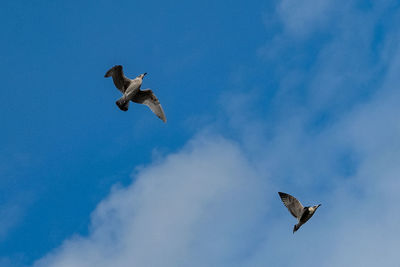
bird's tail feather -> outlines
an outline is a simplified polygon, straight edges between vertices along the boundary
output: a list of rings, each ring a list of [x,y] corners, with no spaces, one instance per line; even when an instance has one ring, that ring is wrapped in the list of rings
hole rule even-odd
[[[301,227],[296,224],[295,226],[294,224],[293,233],[294,233]]]
[[[128,110],[129,106],[129,100],[127,100],[123,97],[122,97],[116,101],[116,104],[121,110],[126,111]]]

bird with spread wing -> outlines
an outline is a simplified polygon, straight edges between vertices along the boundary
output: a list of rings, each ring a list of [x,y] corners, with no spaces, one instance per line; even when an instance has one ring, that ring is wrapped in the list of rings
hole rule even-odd
[[[115,87],[124,95],[116,101],[117,106],[124,111],[128,110],[130,101],[148,106],[152,111],[158,117],[164,122],[166,122],[166,117],[159,101],[151,89],[140,90],[142,84],[143,78],[147,73],[141,74],[134,79],[130,79],[125,76],[123,72],[123,67],[120,65],[116,65],[106,72],[105,77],[112,77]]]
[[[295,232],[314,215],[315,211],[322,205],[320,204],[313,206],[311,206],[303,207],[299,200],[298,200],[294,197],[286,193],[280,192],[278,192],[279,195],[283,203],[287,208],[292,215],[298,220],[298,223],[294,226],[293,230],[293,234]]]

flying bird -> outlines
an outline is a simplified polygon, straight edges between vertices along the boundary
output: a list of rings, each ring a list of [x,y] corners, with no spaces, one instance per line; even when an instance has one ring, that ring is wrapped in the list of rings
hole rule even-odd
[[[141,104],[147,105],[152,111],[156,115],[164,122],[166,122],[166,117],[159,101],[151,89],[140,90],[144,76],[148,73],[141,74],[134,79],[130,79],[125,76],[123,72],[123,67],[120,65],[116,65],[106,72],[105,77],[112,77],[115,87],[124,95],[116,101],[117,106],[124,111],[128,110],[130,101]]]
[[[298,222],[295,226],[294,224],[293,233],[297,231],[300,227],[310,219],[321,204],[320,204],[313,206],[303,207],[299,200],[298,200],[294,197],[288,194],[280,192],[278,192],[279,195],[282,201],[292,215],[297,219],[298,219]]]

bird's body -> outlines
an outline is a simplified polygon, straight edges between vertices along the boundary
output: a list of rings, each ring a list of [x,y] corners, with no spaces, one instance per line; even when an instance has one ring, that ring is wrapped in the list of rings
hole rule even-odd
[[[126,88],[123,94],[123,95],[116,103],[121,110],[126,111],[128,110],[129,105],[129,101],[133,101],[133,100],[135,96],[140,90],[141,85],[143,80],[142,77],[138,76],[130,82],[129,86]]]
[[[293,234],[295,232],[314,215],[315,212],[321,204],[313,206],[309,206],[305,207],[294,197],[288,194],[280,192],[278,192],[279,195],[282,201],[289,211],[298,221],[298,223],[294,226],[293,230]]]
[[[137,103],[146,105],[162,120],[166,123],[166,118],[164,112],[158,99],[150,89],[140,90],[142,84],[143,78],[147,73],[141,74],[134,79],[130,79],[126,77],[123,73],[122,66],[118,64],[106,72],[105,77],[112,77],[115,87],[124,95],[116,101],[117,106],[124,111],[128,110],[130,101]]]
[[[138,77],[132,80],[129,86],[126,90],[124,94],[124,96],[125,96],[131,100],[138,91],[139,91],[143,81],[142,77],[138,76]]]

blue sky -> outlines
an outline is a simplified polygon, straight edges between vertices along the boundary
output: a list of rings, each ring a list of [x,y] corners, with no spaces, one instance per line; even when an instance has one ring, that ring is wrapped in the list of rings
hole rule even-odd
[[[10,1],[1,5],[0,24],[4,41],[0,43],[2,81],[0,113],[0,201],[0,267],[128,266],[299,266],[299,257],[314,255],[313,263],[303,260],[303,266],[392,266],[398,263],[398,194],[400,165],[399,76],[399,4],[395,1],[310,1],[283,0],[279,1],[200,1],[130,1],[44,2]],[[122,64],[128,78],[147,71],[142,87],[152,88],[163,105],[168,121],[165,125],[145,107],[134,104],[126,114],[116,107],[115,101],[119,96],[110,79],[103,78],[105,72],[114,64]],[[293,236],[291,230],[295,222],[279,200],[277,190],[296,195],[305,205],[323,203],[315,217]]]

